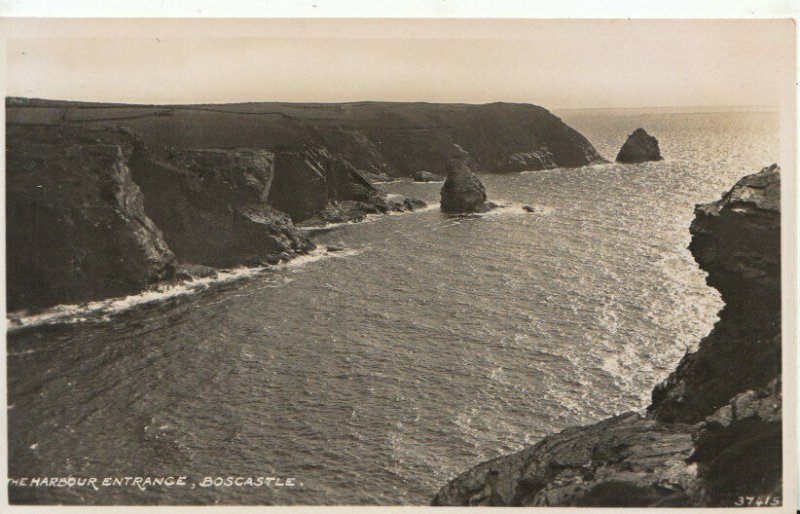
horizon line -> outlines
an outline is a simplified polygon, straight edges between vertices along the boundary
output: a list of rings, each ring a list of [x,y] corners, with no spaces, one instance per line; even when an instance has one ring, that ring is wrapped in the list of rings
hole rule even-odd
[[[419,100],[372,100],[325,101],[249,100],[226,102],[196,102],[187,103],[179,102],[149,103],[143,102],[74,99],[58,98],[32,97],[13,95],[6,95],[5,100],[20,100],[54,102],[65,102],[143,107],[188,107],[198,105],[204,105],[223,106],[255,104],[324,105],[347,105],[368,103],[385,104],[420,104],[443,105],[472,105],[476,106],[498,104],[506,104],[529,105],[541,107],[553,111],[604,110],[635,110],[658,109],[689,109],[694,110],[711,109],[731,111],[744,109],[771,112],[780,112],[780,105],[760,104],[693,104],[661,105],[623,106],[556,106],[551,107],[531,102],[498,100],[490,102],[441,101]]]

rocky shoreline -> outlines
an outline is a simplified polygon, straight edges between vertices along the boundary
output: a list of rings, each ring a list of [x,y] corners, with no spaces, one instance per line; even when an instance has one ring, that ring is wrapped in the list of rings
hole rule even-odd
[[[10,126],[8,133],[8,311],[45,308],[57,304],[73,304],[105,298],[127,296],[164,283],[212,275],[217,268],[254,267],[274,264],[304,255],[316,247],[294,225],[292,216],[274,206],[289,202],[289,212],[304,220],[317,213],[328,221],[363,219],[367,213],[415,209],[420,205],[413,201],[391,202],[366,180],[319,148],[288,156],[258,149],[179,149],[143,143],[140,137],[125,129],[92,129],[45,126]],[[312,194],[283,193],[281,183],[287,175],[311,182],[316,178],[322,185]],[[330,176],[321,176],[319,169],[325,169]]]
[[[701,268],[708,272],[707,284],[719,290],[725,305],[712,332],[702,340],[696,352],[687,354],[672,374],[654,389],[646,415],[630,412],[588,426],[568,428],[514,454],[484,462],[451,480],[434,497],[432,505],[649,507],[654,506],[734,506],[745,497],[754,497],[764,505],[780,504],[782,484],[780,249],[780,173],[776,164],[743,178],[717,202],[696,206],[691,232],[693,236],[690,249]]]
[[[221,106],[138,106],[7,98],[7,278],[9,311],[36,311],[60,304],[72,304],[131,295],[164,283],[212,275],[215,269],[273,264],[307,254],[315,246],[298,227],[362,221],[369,214],[409,211],[425,206],[416,199],[390,197],[378,189],[369,177],[407,178],[424,169],[439,173],[450,166],[454,148],[462,155],[463,167],[468,173],[518,169],[507,162],[547,149],[548,159],[527,159],[522,169],[584,165],[603,160],[586,139],[543,108],[524,104],[457,105],[401,103],[309,104],[241,104]],[[495,128],[490,139],[485,137],[487,127]]]

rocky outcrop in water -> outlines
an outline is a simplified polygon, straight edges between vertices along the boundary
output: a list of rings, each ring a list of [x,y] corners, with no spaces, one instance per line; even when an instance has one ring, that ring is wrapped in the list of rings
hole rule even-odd
[[[442,211],[449,214],[465,214],[486,212],[496,206],[488,201],[485,187],[479,178],[469,168],[467,164],[467,155],[460,150],[453,156],[446,180],[440,191]]]
[[[658,142],[655,137],[650,135],[642,128],[638,128],[634,132],[630,134],[617,155],[616,161],[622,163],[638,163],[650,161],[658,161],[663,159],[661,155]]]
[[[519,452],[483,463],[448,482],[433,499],[433,505],[558,506],[732,506],[750,495],[774,505],[780,502],[782,483],[780,347],[780,169],[774,165],[741,180],[718,202],[697,206],[691,230],[693,237],[690,248],[701,268],[708,272],[708,283],[721,291],[725,306],[712,333],[702,340],[696,352],[687,354],[669,378],[653,390],[653,400],[646,417],[636,413],[623,414],[586,427],[569,428]]]

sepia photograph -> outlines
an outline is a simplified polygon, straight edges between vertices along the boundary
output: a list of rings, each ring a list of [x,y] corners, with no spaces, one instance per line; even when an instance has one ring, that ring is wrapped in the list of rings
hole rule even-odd
[[[177,506],[779,507],[787,513],[796,506],[795,377],[796,265],[796,28],[794,19],[172,19],[0,19],[4,43],[5,359],[5,496],[9,506]]]

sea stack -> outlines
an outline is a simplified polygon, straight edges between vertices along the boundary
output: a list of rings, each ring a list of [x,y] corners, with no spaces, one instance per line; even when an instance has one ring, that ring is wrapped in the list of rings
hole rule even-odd
[[[622,163],[638,163],[650,161],[658,161],[664,159],[661,155],[658,142],[655,137],[650,135],[642,128],[638,128],[629,136],[616,157],[616,161]]]
[[[468,154],[456,145],[456,150],[450,161],[446,180],[440,192],[441,200],[441,210],[446,213],[453,214],[466,214],[487,212],[497,205],[487,200],[486,188],[476,174],[472,172],[468,165]]]

